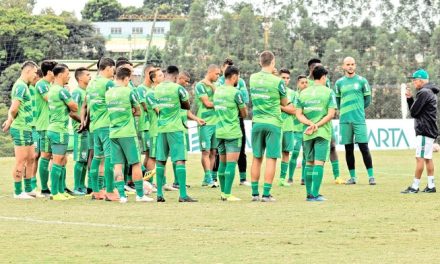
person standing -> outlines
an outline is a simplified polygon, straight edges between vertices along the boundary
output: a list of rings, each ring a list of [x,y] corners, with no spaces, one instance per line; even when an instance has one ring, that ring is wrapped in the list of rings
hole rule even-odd
[[[436,191],[434,180],[434,163],[432,159],[433,147],[435,141],[438,135],[437,118],[437,95],[440,90],[437,86],[429,82],[429,75],[425,70],[420,69],[412,74],[412,81],[417,91],[415,100],[410,90],[407,90],[406,95],[411,117],[414,118],[416,138],[416,164],[415,175],[412,186],[401,192],[405,194],[412,193],[418,193],[419,191],[420,180],[425,166],[427,171],[428,184],[422,192],[429,193],[435,193]]]

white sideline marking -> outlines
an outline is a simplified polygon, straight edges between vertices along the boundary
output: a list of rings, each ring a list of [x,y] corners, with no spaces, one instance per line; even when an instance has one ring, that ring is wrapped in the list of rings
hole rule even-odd
[[[0,216],[0,220],[9,221],[17,221],[35,223],[45,224],[68,225],[76,226],[99,227],[121,229],[145,230],[150,231],[158,230],[169,231],[187,231],[204,233],[213,232],[217,232],[237,234],[260,235],[276,235],[275,233],[269,232],[251,232],[228,230],[220,230],[207,227],[203,228],[191,228],[187,229],[179,228],[169,228],[157,227],[135,226],[124,225],[112,224],[94,223],[88,222],[76,222],[53,220],[46,220],[36,219],[25,217],[18,217]]]

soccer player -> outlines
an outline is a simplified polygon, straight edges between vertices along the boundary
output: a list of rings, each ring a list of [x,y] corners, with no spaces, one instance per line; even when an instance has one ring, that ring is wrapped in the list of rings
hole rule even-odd
[[[79,196],[84,195],[88,192],[85,187],[85,176],[87,172],[88,167],[89,155],[89,134],[88,130],[83,130],[82,132],[78,132],[79,126],[80,128],[80,123],[73,119],[72,120],[72,124],[74,131],[74,153],[73,155],[75,163],[74,170],[74,187],[73,194]],[[90,73],[88,69],[83,67],[81,67],[75,70],[75,78],[79,86],[73,90],[72,94],[72,98],[74,102],[78,105],[77,115],[80,116],[80,112],[86,95],[86,89],[91,79]]]
[[[251,171],[252,201],[260,201],[259,191],[258,187],[262,162],[264,153],[266,152],[266,167],[264,180],[262,202],[272,202],[276,200],[270,194],[275,173],[277,159],[281,157],[281,131],[282,123],[280,106],[288,106],[288,101],[286,94],[285,82],[280,78],[273,75],[272,73],[275,66],[275,57],[273,53],[269,51],[263,51],[260,55],[260,64],[263,70],[250,76],[251,97],[253,108],[253,120],[252,135],[253,159]]]
[[[132,174],[136,191],[136,202],[152,202],[153,199],[144,195],[142,172],[140,160],[140,153],[134,116],[140,115],[140,108],[137,99],[136,90],[128,87],[132,73],[131,69],[123,66],[116,69],[116,86],[108,90],[105,94],[105,102],[108,108],[110,123],[111,162],[114,166],[115,184],[119,193],[119,202],[126,203],[128,199],[125,193],[125,186],[123,170],[124,163],[130,165],[132,169]]]
[[[37,73],[35,78],[29,85],[29,90],[32,101],[32,112],[33,120],[31,124],[32,128],[32,137],[34,142],[35,152],[33,167],[32,172],[31,184],[33,192],[36,189],[37,185],[37,176],[36,178],[38,168],[38,164],[40,156],[40,152],[38,148],[38,134],[35,127],[35,122],[36,118],[35,117],[36,113],[35,98],[36,90],[35,86],[38,81],[43,78],[43,74],[40,68],[39,70],[38,68]],[[37,197],[45,197],[45,196],[38,193],[36,193]]]
[[[325,86],[327,80],[326,76],[328,72],[323,66],[316,66],[312,73],[314,80],[314,85],[306,89],[300,93],[297,103],[296,116],[300,122],[308,126],[304,133],[303,142],[303,148],[307,162],[305,169],[305,182],[307,194],[307,201],[325,201],[326,199],[320,195],[320,187],[322,182],[324,166],[325,162],[328,158],[332,134],[331,121],[335,114],[336,110],[336,101],[334,93],[331,89]]]
[[[242,145],[240,151],[240,155],[238,160],[238,164],[240,180],[240,185],[247,186],[251,186],[250,182],[246,181],[247,166],[246,145],[246,135],[244,122],[243,118],[239,117],[240,124],[240,128],[242,132],[242,139],[241,141]],[[246,85],[245,81],[240,77],[236,87],[239,90],[246,105],[249,104],[249,94]],[[221,69],[223,74],[224,75],[220,76],[217,82],[217,85],[224,85],[225,81],[224,72],[228,66],[233,66],[234,62],[230,58],[226,58],[224,61]],[[217,158],[215,167],[218,167],[219,162]],[[215,175],[214,176],[216,179]]]
[[[185,164],[187,153],[186,147],[185,128],[182,122],[180,114],[180,108],[189,110],[190,106],[188,100],[188,93],[184,88],[176,83],[179,73],[179,69],[175,66],[168,66],[166,71],[165,80],[156,87],[154,93],[160,112],[158,120],[157,155],[156,173],[157,181],[157,202],[165,202],[162,189],[164,182],[165,165],[169,154],[171,157],[171,161],[176,163],[176,172],[179,183],[180,190],[179,202],[198,202],[186,194],[186,169]]]
[[[66,186],[66,170],[67,156],[66,156],[69,138],[68,126],[69,120],[69,116],[76,121],[80,121],[80,117],[77,115],[78,105],[72,100],[70,92],[63,86],[68,84],[70,76],[68,67],[64,64],[58,64],[53,68],[54,82],[48,93],[49,119],[49,125],[47,129],[47,135],[53,156],[53,162],[50,174],[51,180],[51,199],[60,201],[69,199],[74,197],[65,192]]]
[[[287,169],[288,171],[290,153],[294,151],[294,123],[295,107],[281,106],[282,116],[283,121],[282,130],[282,157],[280,174],[280,178],[278,184],[280,186],[290,186],[290,184],[286,181]],[[284,68],[279,71],[281,79],[283,79],[287,88],[290,82],[290,71]],[[295,95],[291,88],[286,89],[286,94],[289,104],[293,104],[295,100]]]
[[[105,92],[114,86],[113,77],[115,69],[115,62],[109,58],[102,58],[99,62],[98,75],[90,82],[86,92],[86,99],[83,105],[83,110],[86,109],[89,111],[90,121],[90,131],[94,137],[94,155],[90,170],[90,176],[92,180],[92,190],[93,188],[92,199],[98,200],[117,201],[120,199],[114,193],[114,187],[113,166],[111,163],[111,157],[109,131],[110,120],[105,100]],[[106,193],[102,192],[104,179],[104,174],[106,178]],[[104,171],[99,169],[104,163]],[[82,111],[82,120],[84,120],[84,111]]]
[[[13,197],[17,199],[33,199],[36,195],[32,192],[31,179],[35,152],[33,144],[34,144],[32,137],[32,101],[29,90],[28,85],[32,80],[34,80],[37,73],[38,66],[33,61],[26,61],[21,68],[21,75],[14,85],[11,92],[11,105],[8,112],[8,118],[2,125],[4,133],[9,130],[14,143],[15,165],[12,174],[14,182],[14,193]],[[24,178],[25,192],[22,189],[22,178]]]
[[[293,178],[296,166],[297,166],[297,161],[301,148],[303,139],[304,125],[297,119],[295,114],[293,118],[294,128],[294,144],[292,154],[289,163],[289,176],[288,183],[293,183]],[[297,103],[299,96],[302,91],[308,87],[308,78],[304,75],[299,75],[297,78],[297,91],[294,91],[294,107],[296,108]],[[304,173],[306,162],[303,154],[301,180],[301,184],[304,185],[304,181],[305,177]]]
[[[204,79],[196,84],[195,88],[196,96],[197,116],[205,120],[206,121],[206,125],[198,127],[200,147],[202,153],[201,157],[201,161],[204,171],[204,179],[202,182],[202,186],[218,187],[212,177],[212,172],[215,162],[217,144],[215,134],[215,129],[217,122],[217,117],[214,109],[213,98],[216,89],[214,84],[218,79],[220,75],[220,68],[216,65],[210,65]]]
[[[55,61],[43,61],[40,67],[43,73],[43,78],[36,83],[35,106],[35,125],[38,136],[37,148],[40,152],[39,167],[39,171],[41,186],[41,194],[47,197],[51,194],[48,186],[49,172],[49,164],[52,157],[52,151],[49,144],[49,140],[47,136],[47,128],[49,124],[48,92],[52,82],[54,81],[54,75],[52,71],[57,64]]]
[[[419,189],[420,181],[425,165],[427,172],[428,184],[422,192],[429,193],[436,193],[436,188],[434,182],[434,163],[432,158],[433,150],[433,145],[438,136],[437,117],[437,95],[440,91],[439,87],[429,82],[429,75],[425,70],[420,69],[412,74],[412,81],[417,91],[416,98],[414,99],[410,90],[408,89],[406,93],[407,100],[410,111],[411,117],[414,118],[416,138],[416,163],[415,176],[412,185],[401,193],[418,193]]]
[[[214,95],[214,105],[218,120],[216,127],[216,136],[218,143],[218,149],[220,157],[220,161],[218,175],[221,191],[221,199],[225,201],[239,201],[241,200],[231,194],[236,168],[241,146],[242,133],[239,124],[239,115],[244,119],[247,115],[247,109],[243,99],[239,90],[235,89],[239,79],[239,69],[234,66],[229,66],[225,71],[225,85],[217,87],[216,92]]]
[[[368,141],[367,128],[365,118],[365,109],[370,105],[371,99],[371,90],[367,80],[363,77],[356,74],[356,65],[355,60],[351,57],[346,57],[343,61],[343,68],[346,75],[339,79],[335,84],[336,97],[340,114],[340,128],[341,144],[345,144],[346,160],[350,175],[350,179],[345,183],[349,185],[356,184],[357,181],[355,167],[354,143],[357,143],[361,152],[368,174],[370,185],[376,185],[373,170],[372,158],[368,146]]]

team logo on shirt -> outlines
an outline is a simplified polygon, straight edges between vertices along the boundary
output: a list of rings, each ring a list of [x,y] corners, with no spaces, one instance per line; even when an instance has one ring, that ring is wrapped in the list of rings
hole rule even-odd
[[[360,88],[358,83],[355,83],[354,85],[354,89],[356,90],[360,90],[358,89]]]

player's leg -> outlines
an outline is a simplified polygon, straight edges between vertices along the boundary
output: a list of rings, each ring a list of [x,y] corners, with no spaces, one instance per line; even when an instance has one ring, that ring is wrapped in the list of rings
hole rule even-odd
[[[121,143],[118,139],[114,138],[110,140],[111,165],[113,164],[114,186],[115,185],[119,195],[119,199],[113,199],[113,201],[119,200],[120,203],[127,203],[127,196],[125,192],[125,182],[123,170],[123,167],[126,162],[126,158],[123,151]]]
[[[111,201],[117,200],[119,199],[118,195],[114,192],[114,177],[113,173],[114,169],[113,165],[111,161],[111,146],[110,133],[108,128],[104,128],[102,136],[103,136],[103,141],[102,139],[104,150],[104,168],[105,186],[106,195],[105,193],[105,199]],[[134,146],[130,146],[136,150],[139,155],[139,148],[134,148]]]
[[[345,183],[349,185],[353,184],[356,184],[356,177],[355,164],[354,147],[354,143],[353,139],[354,135],[353,125],[350,123],[340,123],[340,134],[341,142],[345,147],[345,157],[347,166],[349,170],[350,178],[350,179]]]
[[[286,131],[282,132],[282,157],[280,171],[280,178],[278,184],[279,186],[283,186],[287,187],[291,185],[286,181],[286,177],[289,165],[290,151],[291,153],[294,149],[294,133],[291,131]]]
[[[41,151],[39,163],[38,170],[40,176],[41,190],[41,194],[47,196],[47,197],[51,195],[51,191],[50,191],[48,186],[49,172],[49,164],[52,157],[52,151],[50,147],[49,140],[47,136],[47,131],[38,131],[38,136],[40,151]]]
[[[93,158],[91,164],[89,176],[91,178],[92,198],[92,199],[97,200],[102,200],[106,197],[100,192],[101,190],[99,182],[100,182],[99,175],[101,170],[101,174],[102,172],[101,163],[102,163],[104,159],[104,153],[103,142],[101,141],[100,132],[99,130],[95,130],[93,133],[94,139],[94,153]]]
[[[88,152],[88,158],[87,165],[88,175],[86,192],[87,194],[91,194],[93,192],[92,187],[92,178],[90,174],[91,172],[91,165],[93,160],[94,154],[94,134],[90,132],[89,131],[88,138],[89,139],[88,144],[89,149]]]
[[[251,185],[246,179],[247,167],[246,144],[246,134],[244,120],[243,118],[239,118],[240,122],[240,128],[242,133],[240,153],[238,161],[239,174],[240,178],[240,185],[248,186],[252,186]]]
[[[19,199],[35,199],[26,192],[32,192],[31,185],[31,179],[26,179],[26,166],[29,159],[34,157],[30,156],[32,155],[31,148],[33,150],[32,142],[32,138],[27,139],[26,131],[10,128],[10,133],[14,143],[15,165],[13,170],[12,175],[14,182],[14,198]],[[22,185],[23,178],[25,178],[25,188],[28,191],[23,192]],[[32,171],[30,166],[28,174],[31,174]]]
[[[259,190],[259,182],[261,171],[262,162],[265,148],[266,147],[264,139],[265,138],[264,125],[254,124],[252,128],[252,145],[253,159],[251,167],[251,177],[252,197],[252,201],[260,201]]]
[[[428,181],[428,185],[426,187],[423,191],[423,192],[428,193],[435,193],[436,191],[434,180],[434,163],[432,159],[433,153],[433,146],[435,142],[434,138],[430,138],[426,137],[425,149],[424,156],[424,160],[426,167]]]
[[[344,182],[340,177],[339,160],[338,155],[336,149],[336,142],[334,134],[333,133],[332,138],[330,144],[330,160],[332,168],[333,175],[335,184],[344,184]]]
[[[32,137],[34,144],[34,160],[32,170],[32,178],[31,180],[32,190],[35,191],[37,187],[37,176],[38,166],[40,155],[39,142],[38,138],[38,134],[34,126],[32,129]]]
[[[73,194],[77,196],[86,194],[81,192],[80,188],[81,179],[84,173],[87,169],[87,165],[86,161],[88,149],[84,149],[84,143],[83,141],[88,139],[82,136],[82,133],[76,133],[75,131],[74,136],[73,153],[73,157],[75,162],[74,169],[74,183]]]
[[[302,142],[302,133],[300,132],[294,132],[294,145],[291,157],[289,163],[288,181],[289,183],[293,183],[293,178],[294,174],[297,164],[297,160],[299,156],[301,148]],[[304,168],[305,167],[301,168],[304,169]]]
[[[314,139],[314,163],[312,179],[313,183],[312,184],[312,194],[316,201],[322,201],[326,200],[320,195],[320,189],[322,182],[324,171],[324,165],[326,160],[328,160],[330,144],[330,141],[320,137]]]
[[[306,195],[306,200],[311,202],[314,198],[312,192],[313,179],[314,159],[315,154],[314,153],[314,146],[315,140],[311,140],[303,141],[303,160],[307,161],[304,167],[304,182],[306,189],[307,197]]]
[[[240,199],[232,195],[232,187],[235,176],[236,166],[237,168],[237,162],[240,154],[241,142],[241,138],[238,139],[226,140],[225,139],[226,157],[225,180],[224,195],[227,201],[240,201]]]
[[[199,127],[199,138],[201,153],[201,162],[204,172],[204,177],[202,182],[202,186],[208,186],[210,182],[211,175],[210,166],[210,146],[209,147],[206,145],[210,145],[210,140],[208,138],[208,126],[201,126],[203,127]]]
[[[166,138],[166,133],[159,133],[156,140],[156,156],[155,154],[156,162],[156,172],[157,194],[157,202],[165,202],[163,191],[163,188],[165,176],[165,168],[166,162],[170,152],[168,142]],[[179,183],[181,184],[180,180]]]
[[[51,176],[51,181],[55,181],[55,185],[52,185],[52,195],[51,199],[56,200],[62,200],[75,198],[66,192],[66,170],[67,156],[66,158],[69,137],[68,133],[61,133],[49,131],[47,133],[52,151],[53,155],[52,163]],[[54,195],[53,192],[55,187],[58,187],[58,193]],[[62,196],[65,198],[63,199]]]
[[[266,161],[265,176],[265,180],[263,188],[262,202],[270,202],[275,201],[271,194],[271,190],[276,169],[277,158],[281,158],[281,128],[266,124],[265,130],[267,131],[265,139],[266,149]]]
[[[353,124],[355,138],[355,142],[359,144],[358,145],[362,155],[365,167],[366,167],[369,179],[369,184],[372,185],[376,185],[375,178],[374,179],[373,165],[371,155],[368,145],[367,127],[366,124]]]
[[[221,194],[221,199],[223,200],[225,199],[224,195],[225,183],[226,160],[226,144],[225,146],[226,140],[224,139],[217,139],[217,147],[219,159],[218,174],[218,178]]]
[[[157,150],[157,136],[151,136],[150,134],[149,145],[150,145],[149,158],[147,164],[147,170],[151,173],[147,175],[152,176],[150,177],[146,177],[145,180],[147,180],[151,183],[153,182],[153,178],[155,174],[157,178],[156,162]]]

